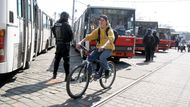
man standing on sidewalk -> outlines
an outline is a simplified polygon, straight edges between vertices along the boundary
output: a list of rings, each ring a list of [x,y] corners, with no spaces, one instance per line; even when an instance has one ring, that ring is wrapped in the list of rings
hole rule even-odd
[[[153,34],[152,34],[154,38],[153,48],[153,52],[152,59],[153,61],[154,55],[154,54],[158,49],[159,44],[160,40],[158,36],[157,37],[157,32],[155,31],[153,31]]]
[[[152,34],[152,30],[150,29],[148,29],[146,34],[143,39],[143,42],[145,50],[145,61],[143,62],[148,62],[154,60],[152,58],[153,52],[153,48],[154,38]]]
[[[55,24],[52,28],[52,31],[56,39],[56,48],[55,57],[54,68],[53,75],[52,79],[56,79],[58,67],[59,67],[59,63],[62,57],[64,61],[63,66],[64,64],[65,73],[66,77],[65,75],[65,82],[67,78],[69,73],[70,67],[70,59],[69,55],[70,51],[70,42],[72,41],[73,37],[73,33],[71,27],[68,22],[69,14],[66,12],[62,12],[60,16],[60,18]]]

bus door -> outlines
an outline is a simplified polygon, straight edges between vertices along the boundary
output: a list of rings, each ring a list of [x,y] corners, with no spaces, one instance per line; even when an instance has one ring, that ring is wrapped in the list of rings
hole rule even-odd
[[[34,51],[34,45],[35,39],[34,41],[34,36],[35,32],[34,34],[35,30],[34,23],[34,17],[33,19],[34,15],[33,13],[34,11],[34,5],[33,7],[34,3],[34,0],[28,0],[28,24],[29,22],[28,26],[28,30],[29,40],[29,45],[28,43],[29,47],[28,46],[29,51],[28,49],[29,54],[28,61],[31,62],[35,54]]]
[[[31,59],[30,60],[32,50],[31,52],[32,38],[31,31],[32,33],[31,27],[32,29],[31,22],[31,4],[30,0],[23,0],[23,4],[26,4],[24,5],[23,6],[23,17],[24,21],[23,28],[23,33],[24,37],[23,35],[24,47],[23,46],[24,53],[23,64],[23,68],[29,68],[30,63]]]
[[[55,39],[53,34],[51,30],[50,31],[50,45],[51,47],[55,46]],[[52,28],[53,24],[53,20],[51,19],[49,19],[50,26],[50,30]]]
[[[34,53],[36,57],[38,53],[38,41],[39,43],[38,38],[38,34],[39,36],[38,32],[39,28],[38,30],[39,26],[38,21],[38,7],[35,3],[33,9],[33,13],[34,27]]]
[[[18,64],[20,67],[23,66],[24,62],[23,63],[24,59],[24,43],[25,45],[24,40],[24,15],[23,17],[24,13],[23,9],[24,7],[24,3],[23,5],[24,1],[22,0],[17,0],[17,11],[18,23],[18,27],[19,31],[18,29],[18,34],[20,41],[19,41],[18,58],[17,56],[18,60]],[[16,59],[15,60],[16,62]]]
[[[42,12],[39,8],[38,13],[38,26],[39,24],[38,32],[38,36],[37,40],[38,38],[37,42],[38,41],[37,47],[38,49],[37,48],[38,53],[41,53],[42,49],[41,44],[42,46],[42,29],[43,31],[42,26],[43,26],[42,23]]]
[[[146,28],[141,26],[137,27],[136,39],[135,46],[135,51],[139,51],[143,53],[144,53],[144,48],[143,39],[145,35],[146,31]]]
[[[163,50],[164,51],[168,49],[169,49],[169,42],[165,33],[161,32],[159,32],[159,36],[160,40],[158,50]]]

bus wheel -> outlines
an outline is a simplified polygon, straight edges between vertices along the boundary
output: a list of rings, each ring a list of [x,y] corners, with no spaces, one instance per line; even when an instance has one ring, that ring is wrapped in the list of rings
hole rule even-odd
[[[141,51],[141,55],[145,55],[145,51]]]
[[[47,40],[44,52],[47,53],[48,52],[49,44],[49,40]]]

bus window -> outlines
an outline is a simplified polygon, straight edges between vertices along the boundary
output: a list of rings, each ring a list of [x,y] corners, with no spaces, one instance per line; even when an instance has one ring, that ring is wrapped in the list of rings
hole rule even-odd
[[[31,0],[28,0],[28,20],[31,21]]]
[[[22,0],[17,0],[17,14],[19,17],[23,17],[22,4]]]
[[[111,27],[117,31],[119,35],[125,35],[126,33],[126,31],[130,31],[130,34],[134,34],[134,24],[135,14],[134,10],[128,10],[122,9],[124,10],[118,9],[108,9],[96,8],[92,8],[91,11],[92,13],[90,19],[90,24],[89,28],[91,32],[92,30],[97,28],[99,23],[98,24],[98,19],[101,14],[103,14],[107,15],[111,25]]]
[[[166,38],[165,34],[161,32],[162,33],[159,33],[160,40],[161,39],[166,39]]]
[[[146,33],[146,28],[141,26],[137,28],[139,29],[138,30],[137,37],[144,37]]]
[[[43,28],[47,28],[47,18],[45,14],[43,14]]]
[[[135,25],[137,29],[137,31],[136,36],[139,37],[144,37],[146,33],[146,31],[148,28],[152,28],[150,29],[154,30],[152,29],[157,30],[158,26],[158,22],[144,21],[137,21],[136,20]]]

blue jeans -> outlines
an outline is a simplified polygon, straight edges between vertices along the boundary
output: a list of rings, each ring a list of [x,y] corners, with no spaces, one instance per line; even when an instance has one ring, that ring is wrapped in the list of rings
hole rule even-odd
[[[100,66],[106,70],[110,69],[109,68],[107,61],[107,58],[111,56],[112,52],[112,50],[110,50],[106,49],[101,52],[98,52],[97,48],[96,50],[92,51],[90,55],[88,56],[87,60],[90,62],[92,62],[96,60],[97,59],[98,59],[103,63],[100,63]]]

